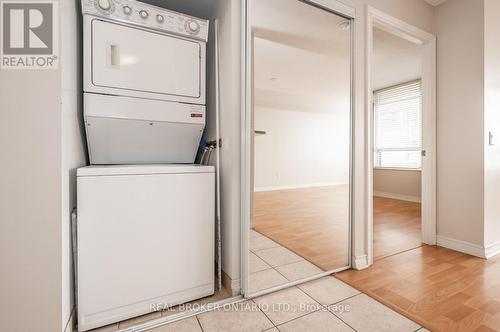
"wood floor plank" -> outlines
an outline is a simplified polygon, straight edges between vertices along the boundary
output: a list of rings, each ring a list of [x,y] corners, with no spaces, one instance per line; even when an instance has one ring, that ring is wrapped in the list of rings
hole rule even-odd
[[[255,230],[292,251],[325,271],[336,269],[348,265],[349,203],[349,188],[346,184],[339,186],[332,186],[261,192],[254,192],[254,203],[252,225]]]
[[[252,227],[256,230],[326,271],[346,266],[348,258],[349,204],[349,189],[347,185],[259,192],[255,192],[253,200]],[[421,246],[421,208],[419,203],[410,202],[378,197],[374,197],[374,245],[375,259],[381,258]]]
[[[500,331],[500,257],[486,260],[450,250],[434,246],[423,246],[415,249],[378,260],[369,268],[361,271],[349,270],[336,274],[337,277],[354,287],[362,291],[432,331]],[[382,278],[385,272],[387,279]]]
[[[419,203],[404,201],[381,197],[374,197],[373,204],[373,212],[374,224],[373,228],[374,248],[374,258],[375,260],[421,246],[421,204]]]

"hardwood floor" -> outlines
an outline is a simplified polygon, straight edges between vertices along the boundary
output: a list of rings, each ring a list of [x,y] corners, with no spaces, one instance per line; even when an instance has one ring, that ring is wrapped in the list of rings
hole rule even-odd
[[[360,271],[350,270],[339,273],[335,276],[386,305],[433,331],[500,331],[500,257],[485,260],[443,248],[423,245],[424,246],[388,257],[376,261],[372,267]]]
[[[349,209],[349,189],[347,185],[333,186],[263,192],[254,192],[253,226],[256,230],[297,254],[325,271],[331,270],[348,265],[348,233],[349,227],[348,223]]]
[[[374,258],[375,260],[397,253],[421,246],[421,204],[417,203],[380,197],[374,197],[374,238]]]

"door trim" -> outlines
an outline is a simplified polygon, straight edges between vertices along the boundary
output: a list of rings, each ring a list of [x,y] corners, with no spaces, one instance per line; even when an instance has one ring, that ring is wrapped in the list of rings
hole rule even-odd
[[[369,265],[373,264],[373,168],[374,164],[373,157],[373,119],[372,106],[373,98],[372,94],[373,86],[372,78],[373,62],[373,28],[376,27],[414,43],[422,45],[424,49],[422,72],[422,89],[423,93],[422,108],[423,113],[422,130],[422,148],[427,152],[422,161],[422,242],[431,245],[436,245],[436,36],[396,18],[370,6],[366,7],[366,67],[365,114],[368,121],[366,136],[366,157],[367,161],[366,176],[367,186],[366,195],[366,227],[367,231],[366,244]]]

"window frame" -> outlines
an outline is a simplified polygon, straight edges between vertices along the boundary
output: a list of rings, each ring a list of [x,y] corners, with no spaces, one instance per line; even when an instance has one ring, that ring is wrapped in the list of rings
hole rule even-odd
[[[420,89],[422,89],[422,78],[418,78],[413,80],[407,81],[372,91],[372,103],[373,133],[373,146],[372,150],[373,164],[373,169],[378,170],[385,170],[408,171],[422,171],[422,163],[423,159],[421,154],[420,157],[421,161],[420,163],[420,167],[389,166],[383,166],[379,165],[376,157],[377,151],[381,150],[386,151],[422,151],[423,147],[423,134],[422,130],[423,124],[423,106],[422,93],[420,97],[421,99],[421,107],[420,111],[421,115],[421,132],[420,147],[412,149],[402,148],[395,148],[377,149],[377,124],[378,124],[375,107],[376,103],[375,94],[385,91],[412,84],[418,82],[420,85]]]

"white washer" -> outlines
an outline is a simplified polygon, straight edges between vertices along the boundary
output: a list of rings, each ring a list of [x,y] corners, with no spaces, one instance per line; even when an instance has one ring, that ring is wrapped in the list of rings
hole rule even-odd
[[[92,164],[171,163],[193,163],[205,125],[206,49],[208,34],[208,21],[135,1],[125,0],[82,0],[84,35],[84,113],[90,160]],[[117,102],[110,117],[108,106]]]
[[[77,229],[77,248],[78,324],[80,332],[116,322],[153,311],[155,304],[174,305],[214,294],[214,167],[208,166],[157,165],[138,166],[91,166],[77,169],[78,216]]]

